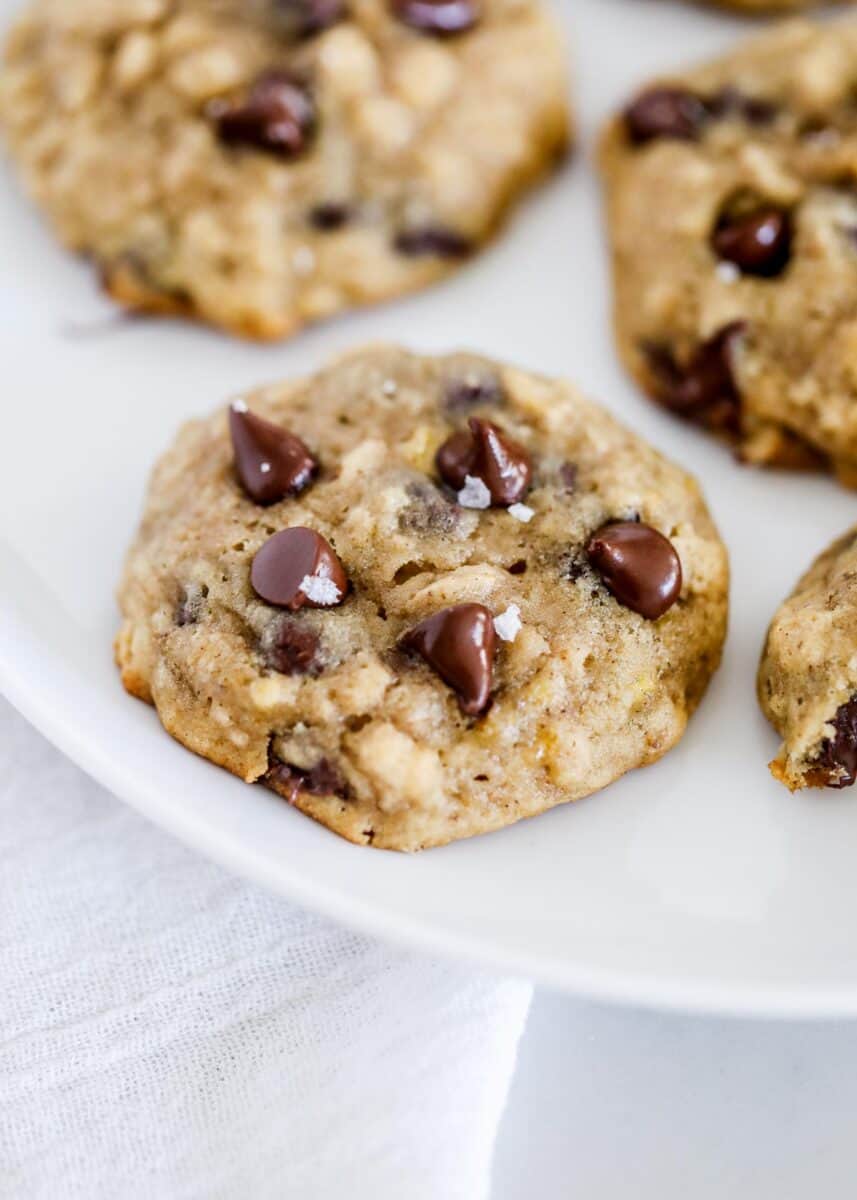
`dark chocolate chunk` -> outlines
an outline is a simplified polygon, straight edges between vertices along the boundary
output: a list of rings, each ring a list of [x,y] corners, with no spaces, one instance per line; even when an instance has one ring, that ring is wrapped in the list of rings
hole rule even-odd
[[[291,617],[283,617],[264,640],[263,656],[266,664],[272,670],[287,675],[317,675],[321,671],[320,654],[320,643],[318,634],[300,619]]]
[[[672,543],[658,531],[647,525],[635,522],[617,522],[606,524],[593,534],[585,548],[589,562],[599,573],[608,589],[620,603],[650,620],[657,620],[674,604],[680,593],[682,584],[682,571],[679,557]]]
[[[288,158],[294,157],[306,150],[315,127],[315,105],[305,82],[283,71],[269,71],[260,76],[243,99],[233,101],[217,99],[211,102],[207,111],[214,123],[220,140],[228,145],[248,146]]]
[[[648,344],[644,348],[653,377],[655,395],[659,401],[676,414],[726,432],[737,433],[740,429],[740,394],[735,376],[733,357],[736,345],[746,328],[745,322],[737,321],[727,325],[698,347],[685,366],[678,365],[668,347]]]
[[[774,206],[766,206],[742,215],[724,214],[718,221],[711,238],[712,248],[720,259],[733,263],[744,274],[763,277],[772,277],[781,274],[789,262],[792,236],[791,219],[788,212]]]
[[[443,481],[456,490],[461,490],[468,476],[481,479],[489,491],[493,505],[508,506],[520,502],[526,494],[532,478],[532,465],[529,453],[524,447],[513,441],[494,424],[473,416],[468,422],[469,432],[459,431],[450,436],[437,452],[436,465]]]
[[[442,610],[423,621],[403,636],[401,643],[404,648],[418,653],[443,681],[457,693],[462,711],[467,715],[476,716],[484,712],[489,705],[492,686],[495,633],[492,613],[480,604],[462,604]]]
[[[657,139],[667,138],[685,140],[695,140],[699,138],[708,116],[704,103],[698,96],[684,88],[663,86],[651,88],[641,93],[626,109],[624,115],[625,127],[633,144],[641,145]]]
[[[229,423],[234,452],[236,473],[245,491],[259,505],[268,505],[300,492],[308,486],[318,469],[318,463],[300,438],[279,426],[261,418],[249,411],[242,402],[237,402],[230,408]]]
[[[402,230],[396,235],[394,244],[399,253],[412,257],[432,256],[447,259],[463,258],[472,253],[474,248],[471,240],[451,229],[441,226],[423,226]]]
[[[323,232],[331,232],[339,229],[349,222],[351,214],[349,206],[343,203],[328,202],[317,205],[309,211],[309,223],[316,229]]]
[[[857,777],[857,696],[854,696],[838,708],[831,722],[835,731],[834,738],[824,740],[815,767],[828,774],[824,781],[827,787],[841,789],[853,785]]]
[[[346,800],[349,796],[348,785],[342,774],[330,760],[323,757],[311,768],[307,769],[273,759],[265,776],[263,782],[293,805],[301,793],[319,796],[335,796]]]
[[[292,527],[276,533],[265,542],[254,557],[251,570],[251,583],[257,594],[268,603],[295,611],[303,607],[327,607],[341,604],[348,589],[348,580],[341,562],[327,540],[317,531],[303,527]]]

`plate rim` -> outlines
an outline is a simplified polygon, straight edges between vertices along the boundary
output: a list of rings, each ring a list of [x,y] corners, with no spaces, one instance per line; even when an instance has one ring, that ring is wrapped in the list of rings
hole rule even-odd
[[[65,720],[58,705],[53,708],[24,665],[28,655],[43,653],[41,639],[0,599],[0,692],[50,743],[110,793],[189,847],[232,873],[365,936],[375,937],[402,951],[424,953],[496,973],[518,977],[571,997],[618,1006],[696,1016],[788,1020],[824,1020],[857,1018],[857,983],[817,986],[697,982],[664,973],[596,967],[571,959],[561,962],[544,953],[509,950],[484,936],[436,929],[430,920],[396,913],[381,904],[350,896],[321,884],[309,886],[303,878],[276,871],[233,838],[202,822],[186,819],[181,805],[163,803],[146,788],[146,782],[123,773],[121,759],[109,753],[88,724]],[[66,711],[76,711],[73,702]]]

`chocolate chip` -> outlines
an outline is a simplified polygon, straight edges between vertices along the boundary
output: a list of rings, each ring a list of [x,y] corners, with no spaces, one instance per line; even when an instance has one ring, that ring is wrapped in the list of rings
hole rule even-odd
[[[560,484],[564,491],[568,494],[574,493],[577,487],[578,475],[578,469],[577,464],[567,461],[560,465],[558,472],[558,476]]]
[[[311,769],[305,769],[273,759],[263,780],[265,784],[292,804],[296,803],[299,795],[303,793],[319,796],[336,796],[342,799],[347,799],[349,795],[348,785],[338,768],[326,758],[321,758]]]
[[[348,205],[341,203],[328,202],[316,205],[309,213],[309,222],[316,229],[322,232],[331,232],[339,229],[348,223],[351,214]]]
[[[294,38],[302,38],[314,35],[332,26],[345,16],[346,6],[343,0],[272,0],[273,19],[276,30],[284,36]]]
[[[505,395],[502,383],[494,373],[474,371],[467,372],[464,376],[454,378],[447,383],[444,390],[443,405],[447,413],[452,416],[463,415],[478,406],[488,406],[495,407],[504,403]]]
[[[303,607],[328,607],[342,603],[348,588],[348,581],[343,567],[334,550],[323,536],[314,530],[303,527],[292,527],[276,533],[265,542],[254,557],[251,570],[251,583],[257,594],[268,603],[295,611]]]
[[[402,648],[418,653],[443,681],[457,693],[461,709],[466,715],[477,716],[488,708],[493,680],[493,666],[495,635],[492,613],[480,604],[462,604],[442,610],[423,621],[403,636],[401,642]]]
[[[229,412],[229,424],[234,453],[235,467],[240,483],[252,500],[261,505],[268,505],[303,491],[311,482],[318,469],[318,464],[302,440],[287,430],[252,413],[241,402],[235,402]]]
[[[740,395],[734,373],[733,358],[735,347],[746,328],[745,322],[737,321],[725,326],[696,349],[686,366],[680,367],[667,347],[649,345],[644,348],[653,372],[656,397],[669,409],[679,415],[734,434],[740,430]]]
[[[760,126],[771,124],[777,117],[779,109],[776,104],[763,98],[750,96],[734,87],[726,86],[703,103],[709,115],[716,119],[730,117],[743,119],[749,124]]]
[[[763,277],[771,277],[781,274],[787,265],[790,257],[792,232],[790,213],[773,206],[767,206],[743,215],[723,215],[712,233],[711,246],[720,259],[733,263],[745,274]]]
[[[315,106],[306,83],[284,71],[268,71],[257,79],[244,99],[235,101],[213,100],[207,110],[216,127],[220,140],[229,145],[246,145],[288,158],[294,157],[306,149],[315,126]]]
[[[404,23],[421,32],[439,36],[449,36],[467,31],[478,22],[480,14],[480,5],[477,0],[391,0],[391,7],[396,17]]]
[[[672,543],[658,531],[645,524],[630,522],[617,522],[604,525],[589,539],[586,550],[588,560],[601,576],[607,588],[622,605],[650,620],[657,620],[674,604],[680,593],[682,584],[682,572],[680,560]]]
[[[507,571],[511,574],[517,576],[525,574],[528,567],[527,561],[522,559],[523,560],[518,560],[508,566]]]
[[[394,244],[398,252],[411,257],[431,256],[452,259],[465,257],[473,252],[473,244],[471,240],[453,230],[440,226],[423,226],[401,231],[396,236]]]
[[[287,675],[316,675],[320,673],[321,667],[319,655],[320,645],[318,634],[299,619],[288,617],[284,617],[263,641],[263,655],[266,665],[274,671]]]
[[[652,87],[639,95],[626,109],[624,115],[625,127],[633,144],[641,145],[656,139],[666,138],[684,140],[695,140],[699,138],[708,115],[702,100],[684,87]]]
[[[840,789],[853,785],[857,776],[857,696],[853,696],[849,701],[840,706],[831,722],[835,731],[834,739],[825,739],[815,765],[827,774],[827,778],[822,780],[828,787]]]
[[[468,423],[470,432],[460,431],[453,434],[439,449],[436,456],[437,469],[445,483],[457,490],[463,487],[467,476],[481,479],[490,493],[492,504],[499,506],[509,506],[522,500],[526,494],[532,477],[532,466],[529,454],[522,446],[508,438],[495,424],[472,416]]]

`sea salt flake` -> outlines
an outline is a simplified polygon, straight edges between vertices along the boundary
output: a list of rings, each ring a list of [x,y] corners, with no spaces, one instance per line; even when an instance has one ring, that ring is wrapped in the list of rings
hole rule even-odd
[[[466,475],[463,488],[458,493],[457,498],[460,505],[465,508],[476,509],[486,509],[490,507],[491,501],[491,493],[481,478]]]
[[[382,391],[385,397],[392,397],[396,395],[398,388],[395,380],[391,379],[384,380],[382,387]]]
[[[239,413],[248,413],[248,407],[246,403],[242,398],[234,399],[231,405],[232,411]]]
[[[734,263],[727,261],[719,261],[715,269],[718,277],[720,281],[727,284],[731,284],[737,282],[741,273],[738,267]]]
[[[342,596],[340,590],[332,580],[325,577],[313,575],[307,575],[302,579],[299,589],[312,603],[322,606],[328,606],[337,604]]]
[[[516,503],[509,506],[508,511],[510,515],[517,520],[525,524],[529,523],[535,515],[535,510],[528,506],[522,503]]]
[[[260,463],[260,467],[259,468],[261,473],[264,474],[270,473],[272,467],[270,462],[265,461]]]
[[[503,641],[513,643],[522,627],[519,606],[511,603],[503,613],[495,617],[493,623],[496,634]]]

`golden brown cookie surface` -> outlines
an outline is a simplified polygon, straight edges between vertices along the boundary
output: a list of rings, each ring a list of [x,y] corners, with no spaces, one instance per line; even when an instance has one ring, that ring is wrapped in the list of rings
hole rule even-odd
[[[418,849],[485,832],[591,793],[636,766],[655,761],[679,739],[719,660],[727,611],[727,556],[694,481],[566,385],[463,353],[431,359],[384,347],[359,351],[306,380],[263,389],[232,411],[186,426],[155,471],[141,529],[129,556],[119,595],[124,618],[116,649],[126,688],[155,704],[166,728],[186,745],[249,781],[263,780],[316,819],[352,840],[401,849]]]
[[[114,297],[134,308],[190,314],[250,337],[279,338],[337,312],[420,288],[460,266],[494,231],[513,198],[556,160],[568,138],[565,66],[560,34],[539,0],[338,0],[64,0],[34,0],[9,34],[0,81],[0,120],[12,158],[64,243],[95,258]]]

